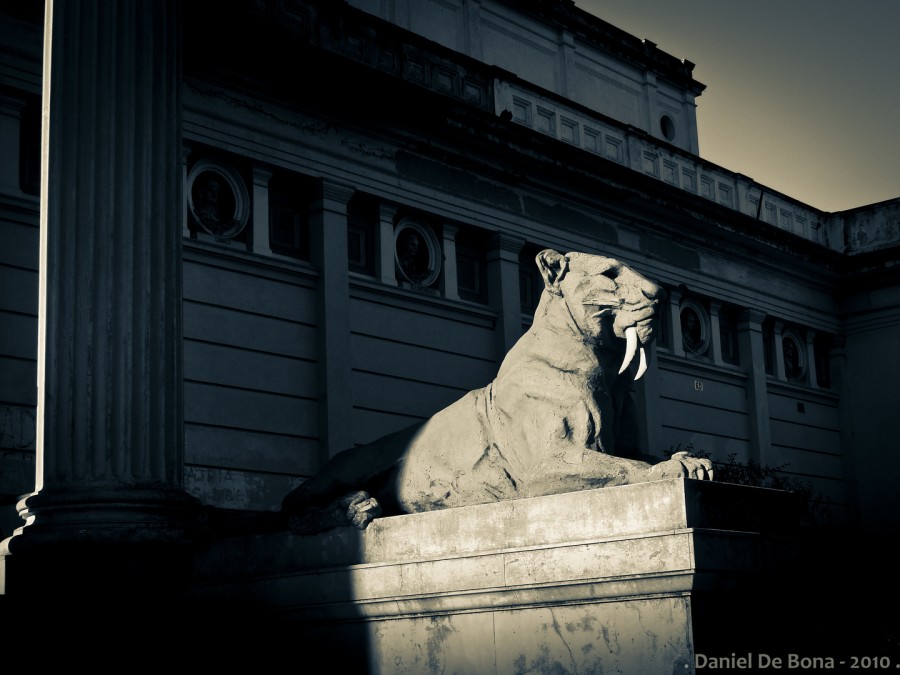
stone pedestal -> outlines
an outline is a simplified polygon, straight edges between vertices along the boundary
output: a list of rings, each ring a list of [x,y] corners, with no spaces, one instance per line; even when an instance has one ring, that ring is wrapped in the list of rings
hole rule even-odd
[[[690,480],[669,480],[378,519],[362,532],[347,527],[308,537],[281,534],[229,538],[209,546],[196,560],[194,596],[199,603],[218,608],[216,615],[290,626],[291,647],[308,656],[311,649],[352,672],[397,673],[492,673],[559,672],[692,673],[698,645],[713,649],[703,631],[723,635],[713,624],[724,620],[720,602],[712,617],[703,605],[707,596],[752,598],[762,588],[771,588],[768,572],[782,569],[792,553],[793,540],[772,526],[795,518],[796,502],[789,493]],[[705,623],[697,625],[698,606]]]

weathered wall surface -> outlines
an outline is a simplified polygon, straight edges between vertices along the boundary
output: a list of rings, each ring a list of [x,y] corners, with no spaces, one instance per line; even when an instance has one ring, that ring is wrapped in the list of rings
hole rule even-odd
[[[296,476],[310,474],[317,466],[318,438],[314,274],[309,270],[280,270],[223,259],[213,251],[187,248],[184,257],[184,349],[185,453],[187,489],[207,503],[235,508],[264,509],[279,501],[283,491],[297,485]]]
[[[493,313],[479,307],[466,307],[427,297],[411,297],[400,292],[391,293],[359,283],[352,288],[351,360],[354,372],[352,424],[355,444],[370,442],[384,435],[425,419],[455,401],[471,389],[487,384],[497,372]]]
[[[876,532],[881,536],[897,532],[900,519],[900,497],[896,488],[896,460],[900,446],[896,430],[898,402],[897,383],[900,379],[900,360],[896,352],[900,339],[900,288],[893,267],[884,272],[881,284],[862,288],[848,297],[845,307],[847,319],[847,337],[842,372],[846,394],[842,402],[842,425],[848,480],[854,484],[861,521],[867,525],[869,532]]]
[[[29,19],[25,10],[25,16],[4,15],[0,23],[0,194],[0,539],[22,524],[13,506],[19,497],[34,488],[36,438],[37,368],[39,233],[37,166],[35,152],[39,149],[42,29],[40,23]]]

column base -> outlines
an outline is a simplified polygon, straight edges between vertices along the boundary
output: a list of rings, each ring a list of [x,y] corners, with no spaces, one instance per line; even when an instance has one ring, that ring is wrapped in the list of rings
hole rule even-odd
[[[52,606],[58,611],[77,610],[83,601],[108,605],[134,606],[171,601],[181,595],[189,572],[191,544],[199,524],[200,502],[182,490],[166,487],[143,486],[99,488],[80,490],[45,489],[22,498],[17,507],[26,524],[0,544],[0,593],[7,608],[13,605],[18,613],[35,603]]]

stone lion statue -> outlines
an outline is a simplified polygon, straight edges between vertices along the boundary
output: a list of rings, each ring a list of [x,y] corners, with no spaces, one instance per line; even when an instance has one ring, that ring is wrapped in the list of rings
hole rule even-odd
[[[643,375],[647,366],[645,348],[654,338],[657,309],[663,290],[624,264],[608,257],[574,252],[563,255],[548,248],[535,257],[545,284],[532,326],[507,353],[493,382],[466,395],[424,422],[334,456],[318,474],[285,496],[281,510],[293,532],[308,533],[350,523],[362,529],[377,516],[408,513],[676,477],[713,479],[710,460],[679,453],[664,461],[636,458],[635,419],[630,393],[631,383]]]

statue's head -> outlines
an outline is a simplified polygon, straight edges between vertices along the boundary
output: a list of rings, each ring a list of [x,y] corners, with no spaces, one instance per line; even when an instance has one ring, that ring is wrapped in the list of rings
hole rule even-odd
[[[577,328],[586,341],[597,341],[610,332],[617,338],[625,341],[625,355],[619,372],[624,371],[637,354],[642,359],[635,379],[640,377],[646,368],[645,346],[654,340],[658,303],[664,296],[664,290],[618,260],[602,256],[574,252],[562,254],[548,248],[536,255],[536,262],[544,279],[546,291],[563,299]]]

